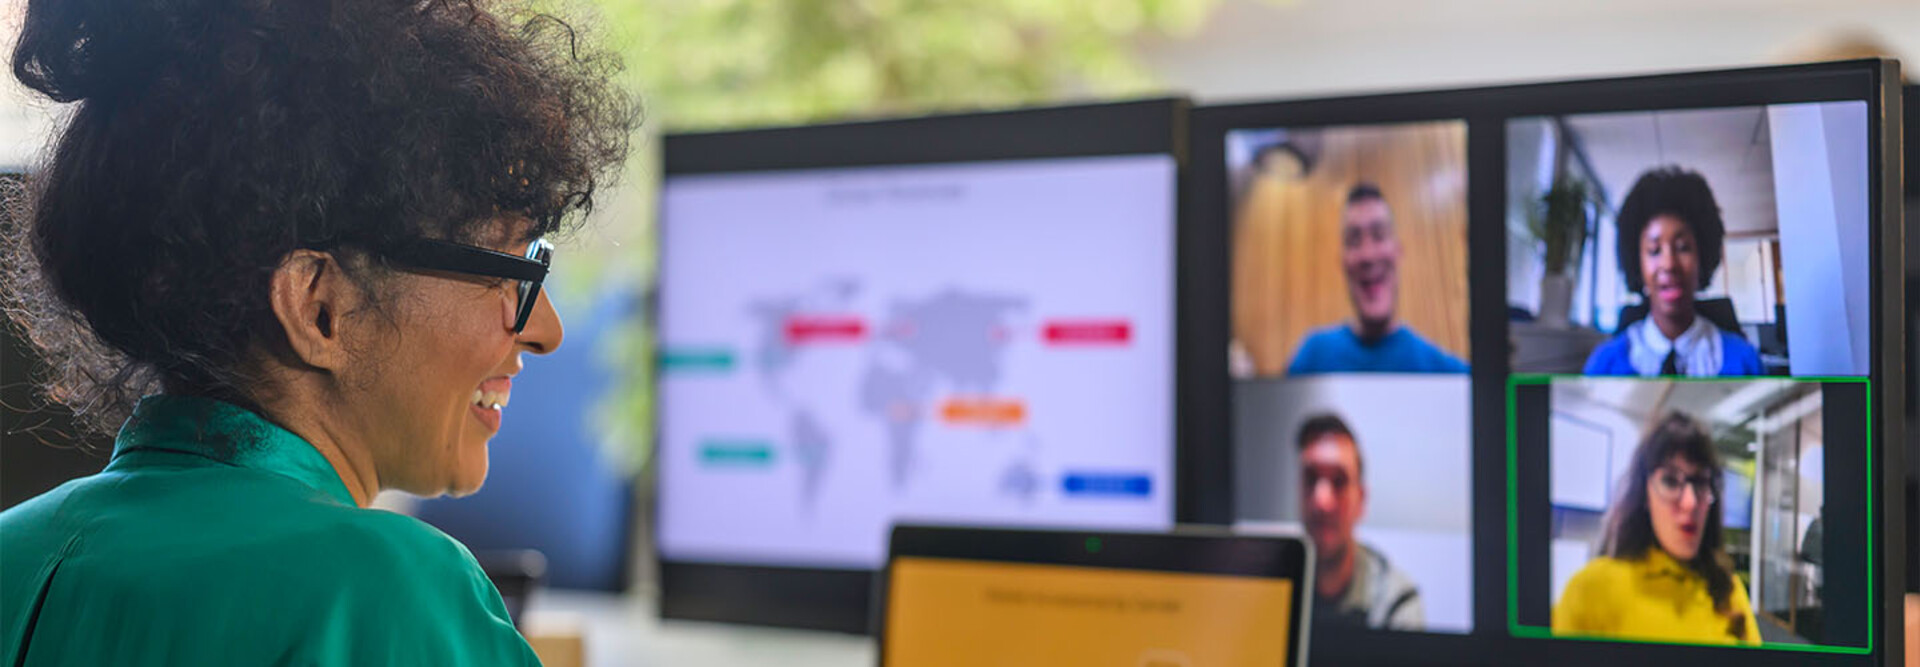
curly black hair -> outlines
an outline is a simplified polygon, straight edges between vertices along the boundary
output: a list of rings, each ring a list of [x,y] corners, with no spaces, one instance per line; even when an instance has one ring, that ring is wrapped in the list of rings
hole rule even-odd
[[[1617,231],[1617,259],[1629,290],[1637,294],[1644,290],[1640,259],[1641,236],[1652,219],[1665,214],[1677,217],[1691,228],[1698,243],[1699,271],[1699,290],[1708,287],[1723,258],[1725,229],[1720,209],[1706,180],[1699,173],[1671,165],[1653,169],[1639,176],[1616,215]]]
[[[486,0],[30,0],[11,64],[16,79],[55,101],[78,103],[41,166],[7,200],[5,293],[8,314],[48,360],[47,395],[104,430],[124,419],[137,397],[154,389],[247,401],[259,387],[251,368],[260,353],[287,345],[268,304],[268,281],[284,255],[302,247],[335,252],[363,287],[387,274],[381,251],[424,237],[469,242],[502,217],[523,216],[534,221],[528,238],[573,229],[625,155],[638,106],[612,82],[620,62],[557,15],[506,10]]]

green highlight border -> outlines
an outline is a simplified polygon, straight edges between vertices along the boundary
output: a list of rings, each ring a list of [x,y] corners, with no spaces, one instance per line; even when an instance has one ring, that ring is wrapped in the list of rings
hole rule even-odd
[[[1655,645],[1664,645],[1852,655],[1870,655],[1875,651],[1877,594],[1880,581],[1874,568],[1876,529],[1872,499],[1874,492],[1874,450],[1872,385],[1870,378],[1861,376],[1753,376],[1698,378],[1640,378],[1641,381],[1663,381],[1679,383],[1742,383],[1760,380],[1784,380],[1798,383],[1866,385],[1867,502],[1868,638],[1866,647],[1771,643],[1756,645],[1726,645],[1553,633],[1552,628],[1520,624],[1518,620],[1518,479],[1517,388],[1521,385],[1551,385],[1557,380],[1584,380],[1607,379],[1612,376],[1593,376],[1574,374],[1516,374],[1509,375],[1505,392],[1506,421],[1507,555],[1507,622],[1509,634],[1517,638],[1566,640]]]

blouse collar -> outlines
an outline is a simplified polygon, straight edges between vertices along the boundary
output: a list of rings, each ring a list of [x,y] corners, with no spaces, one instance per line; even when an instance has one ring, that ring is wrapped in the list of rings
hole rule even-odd
[[[316,489],[341,504],[354,505],[353,497],[332,465],[309,442],[253,412],[230,403],[208,398],[160,394],[144,397],[117,436],[109,469],[137,466],[140,452],[167,452],[197,456],[222,465],[251,469],[282,475]]]

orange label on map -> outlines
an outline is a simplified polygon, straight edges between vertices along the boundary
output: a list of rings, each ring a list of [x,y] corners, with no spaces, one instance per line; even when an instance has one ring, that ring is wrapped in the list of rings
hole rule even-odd
[[[1019,426],[1026,421],[1027,413],[1025,403],[1019,399],[957,398],[948,400],[941,405],[940,414],[942,421],[956,425],[1003,427]]]

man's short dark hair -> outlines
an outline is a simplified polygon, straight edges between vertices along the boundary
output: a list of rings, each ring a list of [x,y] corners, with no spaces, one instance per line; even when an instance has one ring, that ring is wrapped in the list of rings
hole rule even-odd
[[[1302,451],[1315,442],[1330,435],[1344,437],[1352,446],[1355,456],[1357,474],[1364,470],[1364,462],[1359,447],[1357,438],[1343,419],[1337,415],[1330,413],[1321,413],[1308,417],[1299,429],[1296,441],[1297,448]]]
[[[1699,262],[1699,289],[1706,289],[1723,259],[1725,228],[1720,209],[1706,180],[1698,173],[1673,164],[1648,171],[1637,180],[1621,205],[1617,215],[1617,260],[1629,290],[1637,294],[1644,290],[1640,253],[1641,238],[1651,220],[1662,215],[1677,217],[1691,229],[1696,239]]]
[[[1351,206],[1358,203],[1371,200],[1386,201],[1383,193],[1378,186],[1369,182],[1360,182],[1351,187],[1346,197],[1346,205]]]

